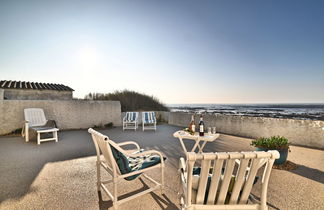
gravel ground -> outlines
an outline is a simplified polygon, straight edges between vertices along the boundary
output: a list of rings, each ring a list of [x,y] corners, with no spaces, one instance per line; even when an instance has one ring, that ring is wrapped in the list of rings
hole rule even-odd
[[[105,194],[101,196],[96,191],[95,151],[92,141],[86,130],[77,130],[73,131],[59,131],[59,142],[45,142],[38,146],[35,142],[25,143],[21,137],[0,137],[0,172],[1,176],[0,183],[0,209],[107,209],[111,209],[112,203]],[[269,209],[324,209],[324,150],[319,150],[292,146],[288,159],[299,166],[296,170],[288,171],[273,169],[270,179],[268,194]],[[157,131],[127,131],[123,132],[120,127],[100,131],[118,142],[133,140],[137,142],[145,149],[155,149],[163,152],[167,158],[165,174],[166,187],[164,195],[157,191],[145,195],[121,205],[120,209],[180,209],[177,195],[179,183],[177,172],[179,158],[183,153],[178,140],[172,137],[173,132],[180,128],[168,125],[159,125]],[[222,134],[219,139],[212,143],[207,144],[205,151],[242,151],[255,150],[249,144],[251,139],[241,138]],[[122,180],[119,184],[119,195],[124,195],[147,187],[150,183],[144,178],[130,182]],[[252,191],[257,197],[260,190],[259,182]],[[152,177],[159,179],[159,169],[150,173]],[[186,146],[191,147],[194,143],[187,141]]]

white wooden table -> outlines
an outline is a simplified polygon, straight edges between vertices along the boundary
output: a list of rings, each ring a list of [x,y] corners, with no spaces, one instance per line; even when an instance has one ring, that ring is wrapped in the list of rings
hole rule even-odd
[[[183,140],[185,139],[189,140],[193,140],[196,142],[191,150],[191,152],[195,152],[195,151],[198,147],[198,152],[203,152],[203,148],[204,148],[207,142],[212,142],[216,140],[216,139],[221,135],[217,133],[215,134],[211,134],[205,133],[204,136],[199,136],[199,134],[197,131],[196,133],[192,135],[189,133],[185,131],[181,130],[177,131],[173,134],[174,137],[179,139],[181,145],[185,153],[187,153],[188,152],[184,144]],[[202,142],[202,144],[199,143]]]

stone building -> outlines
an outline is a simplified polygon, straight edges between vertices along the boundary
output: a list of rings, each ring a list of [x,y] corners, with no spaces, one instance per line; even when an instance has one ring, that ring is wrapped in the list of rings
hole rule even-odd
[[[67,86],[60,84],[44,83],[32,82],[18,81],[14,81],[0,80],[0,100],[72,100],[73,96],[73,89]]]

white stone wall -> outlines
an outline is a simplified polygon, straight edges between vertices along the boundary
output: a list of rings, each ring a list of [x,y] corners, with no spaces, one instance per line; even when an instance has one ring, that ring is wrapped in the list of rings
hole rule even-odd
[[[79,100],[0,100],[0,135],[9,133],[17,129],[22,128],[24,120],[24,115],[23,110],[26,108],[43,108],[47,119],[51,119],[56,121],[58,128],[63,129],[82,129],[91,127],[95,125],[103,125],[111,122],[117,126],[121,125],[121,106],[119,101],[101,101]]]
[[[204,116],[205,127],[216,127],[217,132],[251,138],[266,137],[277,135],[288,137],[289,141],[296,145],[306,146],[311,147],[324,149],[324,121],[304,120],[285,119],[269,118],[258,117],[236,116],[217,114],[219,115],[208,115]],[[179,113],[171,112],[169,115],[169,124],[180,126],[187,127],[191,119],[191,114],[185,113]],[[199,116],[196,116],[196,124],[198,124]]]

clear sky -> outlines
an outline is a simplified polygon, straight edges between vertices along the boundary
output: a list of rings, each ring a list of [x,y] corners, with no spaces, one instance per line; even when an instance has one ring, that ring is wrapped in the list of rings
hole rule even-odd
[[[82,98],[89,92],[110,92],[117,90],[129,89],[156,96],[164,103],[275,103],[324,102],[324,0],[271,0],[267,1],[253,0],[233,0],[159,1],[155,0],[139,1],[132,0],[100,1],[79,0],[31,1],[0,0],[0,79],[58,83],[67,85],[75,89],[74,96]]]

